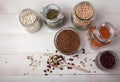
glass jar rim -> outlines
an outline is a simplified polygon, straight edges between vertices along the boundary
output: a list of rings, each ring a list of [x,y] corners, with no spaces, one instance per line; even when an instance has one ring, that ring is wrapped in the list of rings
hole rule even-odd
[[[75,6],[73,9],[74,9],[75,14],[77,17],[78,18],[81,20],[86,21],[84,20],[89,20],[93,18],[94,18],[95,14],[95,10],[93,6],[90,2],[86,1],[82,1],[80,2],[76,5]],[[82,4],[87,4],[92,8],[93,12],[92,16],[86,19],[80,18],[76,13],[76,8],[81,5],[84,5]]]
[[[119,58],[117,54],[118,53],[113,52],[115,51],[109,50],[104,50],[106,51],[99,52],[98,55],[97,54],[95,61],[97,58],[98,63],[101,68],[101,69],[105,70],[109,70],[113,69],[117,67],[119,62]],[[112,54],[115,58],[116,63],[115,64],[112,68],[108,69],[101,64],[100,60],[102,53],[105,53],[103,52],[108,52],[112,53]]]
[[[50,23],[55,22],[60,20],[58,19],[62,17],[62,15],[61,10],[59,6],[55,4],[48,4],[47,6],[43,7],[43,15],[47,21],[52,22]],[[46,15],[49,11],[49,10],[53,10],[52,9],[56,10],[60,12],[59,13],[58,16],[53,19],[48,19]],[[52,8],[52,7],[53,7],[54,8]]]
[[[108,22],[103,22],[105,23],[102,23],[98,26],[96,26],[96,30],[95,28],[94,33],[98,39],[102,42],[108,42],[112,40],[114,35],[115,30],[113,29],[115,29],[113,25],[112,24]],[[110,33],[111,34],[109,38],[107,39],[102,38],[102,36],[100,34],[99,30],[101,26],[106,26],[107,29],[109,29]]]
[[[36,22],[38,17],[37,12],[36,12],[33,10],[29,8],[26,8],[22,10],[19,16],[19,20],[22,25],[28,27],[32,25]],[[29,11],[35,14],[36,16],[36,18],[33,23],[29,24],[25,24],[21,21],[21,17],[24,12],[25,14],[25,11]]]
[[[82,49],[83,45],[83,40],[81,36],[81,32],[80,34],[78,30],[77,32],[77,29],[72,27],[65,27],[61,28],[55,35],[54,38],[54,43],[55,47],[59,50],[59,52],[63,53],[65,55],[73,55]],[[65,53],[60,50],[57,46],[56,40],[58,35],[63,31],[65,30],[72,30],[73,31],[79,36],[80,42],[79,48],[77,49],[78,50],[72,53]]]

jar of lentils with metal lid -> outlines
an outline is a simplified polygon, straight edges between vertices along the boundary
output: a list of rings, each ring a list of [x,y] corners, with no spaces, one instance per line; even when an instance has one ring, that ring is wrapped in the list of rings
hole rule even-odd
[[[79,29],[84,29],[84,30],[89,28],[91,26],[91,22],[92,23],[95,16],[95,12],[94,8],[91,4],[91,3],[87,1],[83,1],[79,3],[73,8],[73,9],[71,17],[72,17],[72,19],[73,25]]]

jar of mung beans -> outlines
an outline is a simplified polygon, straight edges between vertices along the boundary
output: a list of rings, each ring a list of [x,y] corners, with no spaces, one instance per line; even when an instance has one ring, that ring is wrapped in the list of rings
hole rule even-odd
[[[93,6],[92,6],[90,2],[86,1],[83,1],[81,2],[76,5],[75,6],[73,9],[71,16],[74,27],[75,26],[79,29],[84,29],[84,30],[89,28],[91,26],[91,22],[92,23],[95,16],[95,10]]]
[[[58,5],[54,4],[49,4],[45,7],[43,7],[43,12],[41,12],[44,18],[45,23],[49,28],[53,29],[63,26],[64,22],[64,16],[62,12],[61,11],[61,10]]]

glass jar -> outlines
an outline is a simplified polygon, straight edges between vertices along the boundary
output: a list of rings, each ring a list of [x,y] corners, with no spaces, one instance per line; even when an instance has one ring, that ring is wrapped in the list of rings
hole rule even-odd
[[[88,32],[90,39],[90,45],[93,49],[97,49],[98,48],[109,44],[113,42],[112,41],[116,34],[116,30],[112,24],[108,22],[104,22],[106,23],[103,23],[98,26],[92,26],[89,30],[89,34]]]
[[[56,34],[54,38],[54,42],[55,46],[58,50],[60,52],[66,55],[72,55],[78,52],[82,49],[83,45],[83,37],[82,39],[81,35],[77,30],[77,29],[70,27],[65,27],[67,28],[63,28],[59,30]]]
[[[75,6],[73,9],[71,16],[73,25],[77,27],[79,29],[84,29],[84,30],[89,28],[91,26],[91,22],[92,23],[95,16],[95,10],[93,6],[92,6],[90,2],[86,1],[83,1],[81,2],[76,5]]]
[[[63,26],[64,22],[64,15],[62,13],[60,8],[55,4],[50,4],[45,7],[43,7],[43,10],[42,15],[44,16],[44,20],[45,22],[48,27],[53,29],[56,28]]]
[[[113,51],[109,50],[108,50],[98,53],[97,57],[96,55],[95,63],[98,68],[104,71],[106,71],[114,69],[118,66],[119,62],[119,58],[117,54]]]
[[[27,8],[27,9],[22,10],[19,16],[20,23],[25,27],[26,31],[31,32],[32,33],[37,31],[40,30],[41,25],[41,21],[39,17],[35,11],[31,9]]]

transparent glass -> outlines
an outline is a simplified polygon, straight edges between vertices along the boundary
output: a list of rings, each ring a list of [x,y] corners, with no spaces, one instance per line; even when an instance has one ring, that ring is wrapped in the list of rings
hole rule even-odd
[[[19,20],[21,24],[25,27],[26,31],[30,32],[33,33],[31,32],[36,32],[40,30],[41,25],[41,21],[40,18],[34,10],[28,8],[23,10],[22,10],[19,16]],[[25,24],[22,20],[21,17],[25,15],[27,12],[35,13],[33,14],[36,16],[34,22],[29,24]]]
[[[75,26],[79,29],[81,29],[85,30],[91,27],[93,21],[95,17],[95,10],[93,6],[92,6],[90,2],[87,1],[83,1],[81,2],[76,5],[75,6],[73,9],[71,17],[73,25]],[[92,8],[93,12],[92,16],[89,18],[85,19],[81,18],[76,14],[76,9],[80,6],[84,4],[87,4],[88,5]]]
[[[55,34],[54,41],[55,46],[59,51],[60,52],[66,55],[74,55],[76,53],[80,52],[83,46],[83,39],[79,31],[76,29],[72,27],[66,27],[61,29]],[[76,32],[78,36],[79,34],[80,44],[80,45],[77,51],[74,52],[69,54],[67,53],[63,53],[58,47],[56,41],[58,35],[63,31],[65,30],[71,30],[75,32],[75,34]]]
[[[95,63],[98,68],[104,71],[108,71],[114,69],[118,66],[119,62],[119,58],[117,54],[115,54],[117,53],[111,50],[108,50],[98,53],[97,57],[96,55]],[[108,52],[112,53],[112,54],[115,58],[116,63],[115,64],[112,68],[108,69],[102,65],[100,60],[102,53],[105,53],[103,52]]]
[[[45,7],[43,7],[43,12],[41,12],[44,17],[45,22],[48,27],[53,28],[57,28],[63,26],[64,22],[64,15],[62,13],[60,8],[58,8],[60,7],[55,4],[50,4]],[[47,17],[47,13],[51,10],[53,10],[51,9],[59,11],[59,13],[57,17],[53,19],[48,19]]]
[[[115,29],[115,28],[112,24],[108,22],[103,22],[105,23],[102,23],[96,27],[96,30],[95,28],[94,33],[101,42],[107,42],[112,41],[116,34],[117,29]],[[106,39],[102,38],[100,34],[99,30],[101,26],[104,26],[108,28],[110,32],[111,35],[110,38]]]
[[[100,48],[105,46],[106,47],[112,43],[113,43],[114,39],[116,39],[116,37],[117,33],[118,35],[117,30],[111,23],[107,22],[104,22],[102,23],[97,26],[93,26],[90,28],[88,33],[89,35],[90,40],[89,41],[91,48],[96,49]],[[100,29],[102,25],[104,28],[104,26],[109,30],[110,34],[109,38],[104,39],[100,33]],[[105,35],[106,35],[106,33],[102,34]]]

